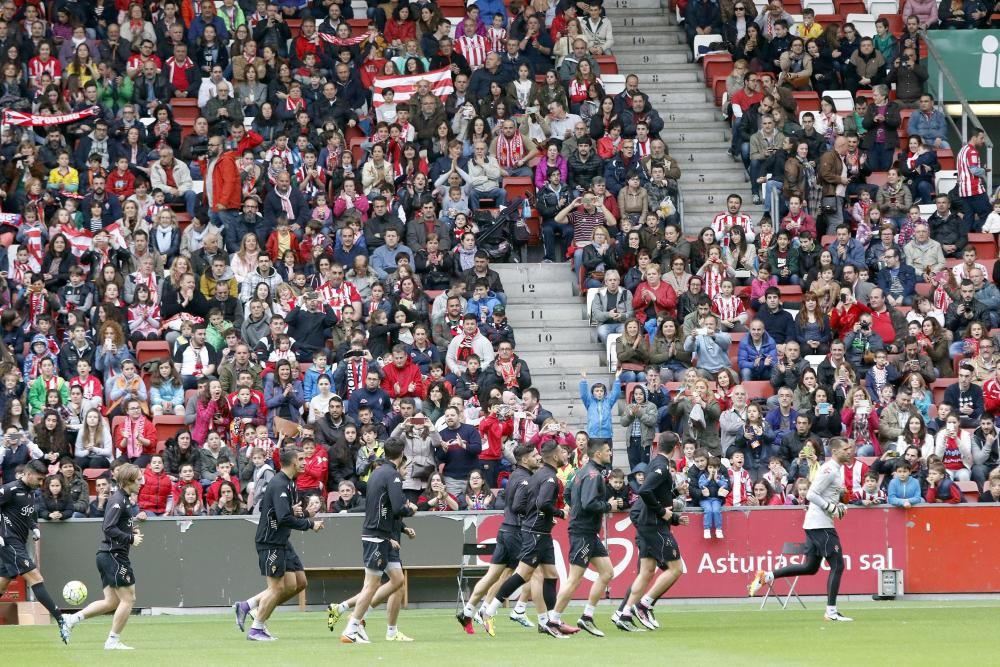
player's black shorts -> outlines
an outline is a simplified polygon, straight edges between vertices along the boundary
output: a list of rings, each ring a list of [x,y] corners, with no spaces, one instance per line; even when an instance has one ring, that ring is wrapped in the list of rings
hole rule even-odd
[[[510,568],[516,568],[518,563],[522,548],[521,530],[515,529],[501,528],[497,533],[495,549],[491,558],[491,562],[495,564],[501,564]]]
[[[569,560],[570,564],[585,568],[587,567],[592,558],[608,557],[608,553],[604,544],[596,534],[586,535],[570,533],[570,541]]]
[[[813,556],[825,559],[836,558],[842,556],[842,550],[839,536],[834,528],[821,528],[817,529],[806,529],[807,556]]]
[[[551,534],[544,534],[522,531],[521,535],[522,547],[518,560],[532,567],[536,567],[539,565],[554,565],[556,561],[553,540]]]
[[[669,527],[641,526],[636,524],[636,541],[639,558],[652,558],[660,569],[666,569],[668,563],[679,559],[680,555],[677,543]]]
[[[35,569],[37,567],[25,544],[16,538],[6,537],[4,546],[0,548],[0,577],[11,579]]]
[[[128,556],[101,551],[97,553],[96,560],[97,568],[101,577],[102,587],[122,588],[136,585],[136,579]]]
[[[391,554],[392,550],[388,539],[383,539],[377,542],[366,539],[362,539],[363,551],[363,566],[368,570],[379,572],[384,572],[391,561]],[[399,559],[398,551],[396,551],[396,563]]]
[[[259,560],[259,565],[262,576],[278,578],[283,576],[288,572],[295,572],[305,570],[300,559],[291,545],[279,546],[258,544],[257,549]]]

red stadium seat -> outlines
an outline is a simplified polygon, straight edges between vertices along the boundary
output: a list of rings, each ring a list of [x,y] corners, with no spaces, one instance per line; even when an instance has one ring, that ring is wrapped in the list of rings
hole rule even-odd
[[[533,197],[535,190],[532,177],[512,176],[503,177],[502,187],[507,193],[508,200],[518,197]]]
[[[294,40],[298,37],[301,32],[302,19],[290,19],[291,18],[284,20],[289,29],[291,35],[291,39]]]
[[[966,503],[978,503],[980,494],[978,486],[975,481],[958,481],[956,484],[961,492]]]
[[[746,390],[749,399],[760,398],[766,399],[774,393],[771,385],[769,381],[746,381],[741,384]]]
[[[732,58],[729,54],[721,53],[706,54],[702,59],[702,63],[706,84],[719,76],[726,77],[732,72],[733,66]]]
[[[360,164],[363,159],[366,151],[362,148],[362,144],[366,141],[364,137],[352,137],[349,141],[349,147],[355,159],[355,164]]]
[[[955,170],[955,153],[950,149],[942,149],[944,148],[936,150],[939,163],[942,170]]]
[[[612,55],[596,55],[595,59],[602,74],[619,74],[616,58]]]
[[[904,18],[900,15],[883,14],[878,17],[884,19],[889,23],[889,32],[894,35],[898,35],[901,34],[904,28]]]
[[[140,367],[149,361],[156,359],[166,358],[170,359],[170,345],[165,341],[139,341],[136,346],[136,358]]]
[[[934,381],[931,386],[933,395],[933,399],[935,404],[943,402],[944,392],[949,386],[958,382],[958,377],[953,377],[951,378],[940,378]]]
[[[351,35],[355,37],[359,36],[367,32],[368,23],[367,19],[349,19],[347,22],[351,29]]]
[[[818,112],[820,109],[820,101],[817,95],[814,91],[794,91],[793,96],[797,104],[797,108],[799,112],[808,111]]]
[[[177,432],[185,428],[185,420],[184,416],[170,415],[153,416],[153,423],[156,430],[158,441],[165,441],[174,437]]]
[[[803,295],[801,286],[797,285],[779,285],[780,296],[782,303],[786,304],[791,303],[801,303]]]
[[[991,259],[996,257],[997,253],[997,244],[992,234],[988,233],[969,233],[968,238],[969,244],[976,248],[978,259]],[[986,275],[987,280],[991,279],[990,275]]]

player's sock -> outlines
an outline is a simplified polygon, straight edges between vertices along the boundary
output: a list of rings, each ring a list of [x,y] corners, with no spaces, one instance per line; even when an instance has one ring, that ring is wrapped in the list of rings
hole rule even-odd
[[[774,583],[775,576],[773,571],[770,571],[765,574],[765,578],[764,579],[766,584],[770,585]]]
[[[32,586],[31,589],[37,601],[42,604],[45,608],[56,621],[62,621],[62,614],[58,607],[49,594],[43,583],[39,583]]]
[[[255,618],[251,626],[252,629],[261,630],[265,630],[265,625],[263,621],[258,618]]]
[[[514,592],[523,585],[525,581],[522,576],[515,572],[500,587],[496,594],[495,599],[500,601],[501,603],[511,598]]]
[[[250,609],[250,610],[254,610],[258,608],[259,604],[259,600],[260,594],[254,596],[246,601]]]
[[[557,578],[544,578],[542,585],[543,600],[546,608],[550,610],[554,609],[557,598]]]
[[[502,603],[499,599],[493,598],[485,607],[483,611],[488,616],[495,616]]]
[[[350,608],[349,604],[346,602],[342,602],[337,605],[337,608],[338,612],[342,614],[348,611]]]
[[[464,617],[470,618],[475,615],[475,610],[474,606],[470,603],[466,603],[463,610]]]
[[[548,618],[552,623],[557,624],[562,624],[561,613],[554,610],[548,611]]]
[[[826,610],[826,615],[828,616],[832,616],[837,614],[838,612],[837,608],[835,605],[831,606],[832,605],[827,605]]]
[[[550,617],[549,611],[538,615],[538,620],[539,626],[547,625]]]
[[[596,610],[595,605],[588,604],[584,606],[583,617],[589,618],[593,618]]]
[[[514,613],[521,614],[521,615],[525,614],[527,607],[527,603],[520,600],[518,600],[513,609]]]
[[[387,626],[387,631],[386,636],[388,640],[395,637],[397,633],[397,626],[393,625],[389,625],[391,626]]]
[[[640,600],[640,604],[645,608],[650,609],[654,606],[656,601],[648,595],[644,595]]]
[[[109,642],[112,642],[120,640],[120,635],[111,631],[113,632],[109,632],[108,639]]]
[[[81,611],[71,614],[68,618],[67,616],[67,621],[72,625],[76,625],[86,620]]]
[[[360,622],[352,616],[349,621],[346,629],[344,634],[350,635],[356,632],[360,626]]]

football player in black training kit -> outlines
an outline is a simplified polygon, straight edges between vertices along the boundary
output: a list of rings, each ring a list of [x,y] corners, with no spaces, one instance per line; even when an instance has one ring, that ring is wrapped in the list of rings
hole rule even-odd
[[[260,517],[255,537],[261,575],[266,577],[268,589],[251,599],[258,604],[256,615],[246,639],[256,641],[275,641],[264,625],[275,608],[305,588],[307,583],[303,565],[289,541],[291,530],[318,531],[323,529],[323,520],[305,517],[300,501],[296,502],[295,478],[304,470],[305,456],[301,449],[287,446],[280,454],[281,469],[268,483],[260,504]],[[252,607],[251,601],[241,601],[234,605],[238,627],[242,632],[246,616]]]
[[[609,498],[606,476],[610,473],[612,450],[607,442],[596,439],[590,442],[587,451],[589,460],[576,474],[571,485],[569,528],[570,544],[569,559],[571,566],[568,580],[559,593],[555,608],[549,611],[549,621],[558,625],[564,633],[561,615],[570,602],[588,567],[592,566],[597,572],[598,576],[591,586],[587,603],[581,616],[576,625],[594,636],[603,637],[604,633],[594,623],[595,608],[613,577],[613,567],[606,548],[600,537],[605,514],[623,509],[623,501],[619,498]]]
[[[19,479],[0,487],[0,595],[5,593],[11,581],[18,576],[22,576],[38,602],[42,604],[58,624],[61,637],[64,643],[69,643],[70,631],[60,611],[45,587],[42,576],[27,547],[29,535],[37,542],[40,538],[35,507],[35,491],[41,487],[47,473],[47,467],[38,459],[25,464]],[[5,436],[10,439],[21,436],[14,430]],[[1,447],[6,448],[6,439]]]
[[[67,617],[67,624],[71,628],[86,619],[113,612],[112,628],[105,643],[106,650],[128,650],[132,649],[121,641],[120,636],[131,614],[136,598],[136,579],[129,559],[130,547],[143,544],[143,535],[134,525],[132,495],[138,493],[142,480],[142,472],[136,465],[126,463],[117,467],[113,474],[118,486],[107,503],[102,526],[103,538],[99,547],[96,560],[103,587],[104,599],[92,603],[82,610]]]
[[[363,561],[365,572],[364,584],[349,622],[341,637],[342,643],[370,643],[362,624],[369,607],[389,599],[392,594],[404,584],[404,578],[399,553],[400,546],[397,538],[402,519],[413,514],[417,507],[405,499],[402,488],[402,470],[406,461],[403,453],[405,444],[402,440],[388,439],[384,446],[384,463],[372,473],[367,483],[365,520],[362,529]],[[387,635],[387,640],[394,641],[396,632],[394,626]],[[388,577],[387,583],[382,583],[383,574]]]
[[[518,565],[522,546],[521,533],[522,515],[515,511],[519,496],[527,490],[531,476],[542,464],[537,448],[525,444],[516,446],[513,453],[517,463],[507,481],[503,523],[498,530],[495,549],[492,555],[490,567],[474,588],[463,610],[456,615],[459,622],[468,634],[474,634],[473,619],[476,613],[476,605],[483,600],[490,589],[505,573],[509,576]]]
[[[567,453],[563,447],[553,442],[546,442],[541,451],[543,464],[532,476],[524,493],[518,494],[518,505],[515,510],[523,515],[521,527],[522,548],[516,570],[501,586],[496,595],[482,612],[482,618],[488,634],[495,637],[494,618],[501,604],[526,582],[530,580],[536,568],[541,568],[543,577],[542,588],[542,601],[536,600],[536,606],[540,609],[538,631],[558,639],[563,639],[573,632],[563,632],[558,624],[549,619],[548,610],[553,609],[557,598],[557,576],[554,546],[551,532],[557,518],[565,518],[562,483],[557,476],[557,469],[567,463]],[[577,628],[567,629],[577,633]]]
[[[659,627],[653,612],[653,606],[680,578],[682,571],[679,549],[671,530],[671,525],[686,525],[689,521],[688,517],[680,514],[684,504],[675,505],[675,483],[668,459],[661,451],[648,464],[644,482],[639,491],[639,497],[630,511],[630,518],[635,527],[637,548],[640,561],[639,571],[619,609],[611,618],[615,626],[624,631],[643,631],[633,622],[633,615],[646,628],[653,630]],[[663,570],[649,588],[649,583],[656,568]]]

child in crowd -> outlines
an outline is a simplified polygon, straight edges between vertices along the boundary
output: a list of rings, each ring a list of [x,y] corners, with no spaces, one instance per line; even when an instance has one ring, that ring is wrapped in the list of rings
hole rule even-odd
[[[700,493],[699,503],[704,512],[703,523],[703,533],[705,539],[711,539],[711,529],[714,528],[716,538],[723,538],[721,507],[729,495],[729,481],[721,468],[721,460],[717,457],[710,457],[707,464],[707,471],[700,476],[698,486]]]
[[[903,460],[896,463],[894,479],[889,483],[887,502],[895,507],[909,508],[922,502],[922,498],[919,481],[911,476],[910,464]]]
[[[996,468],[990,474],[988,480],[985,485],[985,488],[981,494],[979,500],[980,503],[1000,503],[1000,468]]]
[[[581,400],[587,412],[587,434],[591,440],[600,440],[611,444],[613,429],[613,418],[618,399],[621,392],[621,386],[618,380],[623,370],[619,366],[609,392],[603,383],[595,383],[593,387],[589,387],[585,372],[581,372],[581,379],[579,387]]]
[[[957,484],[949,476],[945,467],[942,463],[933,463],[928,466],[927,478],[928,488],[925,495],[925,501],[929,503],[941,503],[956,504],[962,502],[962,494]]]
[[[853,493],[851,504],[867,507],[882,505],[886,503],[887,496],[885,490],[878,485],[879,477],[877,473],[870,471],[865,474],[864,483],[861,489]]]
[[[742,451],[736,451],[730,457],[730,468],[728,472],[731,492],[726,497],[726,506],[746,506],[753,494],[752,480],[750,474],[744,467],[744,455]]]
[[[608,478],[608,501],[617,498],[622,501],[622,509],[627,511],[631,506],[628,489],[626,489],[626,477],[624,472],[618,468],[614,468],[611,472]]]
[[[777,456],[772,456],[768,462],[768,470],[762,477],[776,494],[784,494],[787,485],[789,481],[788,477],[788,473],[785,469],[781,458]]]
[[[274,475],[274,470],[263,449],[259,447],[252,447],[250,458],[253,465],[253,472],[251,481],[247,488],[248,496],[248,507],[252,507],[255,509],[268,483]]]

